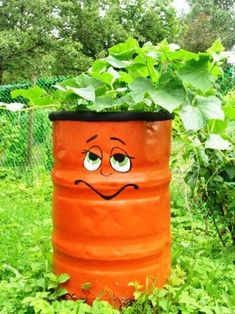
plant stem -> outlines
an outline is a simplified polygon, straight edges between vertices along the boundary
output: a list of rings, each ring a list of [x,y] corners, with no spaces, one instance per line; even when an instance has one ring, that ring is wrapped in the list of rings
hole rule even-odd
[[[221,235],[218,227],[216,221],[214,217],[212,217],[216,230],[221,242],[224,247],[226,246],[224,241],[223,240],[222,236]]]

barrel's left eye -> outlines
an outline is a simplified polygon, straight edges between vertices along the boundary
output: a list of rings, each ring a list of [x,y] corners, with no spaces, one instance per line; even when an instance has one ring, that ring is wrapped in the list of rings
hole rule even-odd
[[[84,159],[84,166],[87,170],[92,171],[93,171],[97,170],[100,166],[102,162],[101,158],[96,154],[92,152],[88,151],[87,152]]]
[[[113,169],[119,172],[128,172],[131,168],[131,161],[130,157],[124,154],[120,153],[115,153],[117,154],[112,155],[110,159],[110,163]]]

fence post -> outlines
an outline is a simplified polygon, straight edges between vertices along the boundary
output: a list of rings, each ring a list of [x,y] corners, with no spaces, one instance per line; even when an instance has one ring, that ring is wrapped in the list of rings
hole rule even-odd
[[[27,163],[30,167],[32,165],[32,161],[33,153],[32,149],[33,147],[33,110],[29,110],[28,121],[28,130],[27,147],[27,156],[26,154]],[[32,85],[35,86],[36,84],[36,77],[33,73],[32,78]]]

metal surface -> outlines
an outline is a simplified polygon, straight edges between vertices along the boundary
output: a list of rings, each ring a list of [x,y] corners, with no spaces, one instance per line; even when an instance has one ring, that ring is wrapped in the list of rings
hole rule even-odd
[[[124,301],[133,296],[133,288],[127,284],[136,281],[144,285],[147,277],[158,286],[162,286],[167,279],[170,271],[170,204],[168,187],[170,180],[169,162],[171,127],[171,120],[150,122],[142,121],[110,122],[53,121],[54,141],[54,154],[55,162],[52,174],[54,183],[53,212],[54,227],[53,234],[54,258],[54,270],[56,274],[67,273],[72,277],[65,285],[70,294],[80,298],[86,298],[90,303],[96,296]]]

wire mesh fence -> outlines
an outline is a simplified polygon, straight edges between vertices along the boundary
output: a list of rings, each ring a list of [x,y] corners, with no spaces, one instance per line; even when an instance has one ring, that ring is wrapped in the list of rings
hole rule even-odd
[[[7,176],[10,177],[24,177],[27,179],[38,173],[38,171],[45,171],[49,173],[52,167],[53,161],[52,153],[51,128],[51,124],[48,118],[49,111],[43,109],[39,109],[32,111],[22,111],[12,112],[5,110],[0,110],[0,178]],[[53,92],[55,89],[54,85],[67,77],[62,77],[50,78],[43,78],[39,79],[34,82],[25,82],[9,85],[0,86],[0,103],[11,103],[16,101],[12,98],[11,91],[18,89],[26,89],[35,84],[49,92]],[[17,98],[17,102],[26,102],[23,98]]]
[[[0,178],[6,176],[12,175],[16,177],[28,176],[29,178],[39,171],[45,171],[49,173],[53,164],[51,133],[52,133],[51,124],[48,118],[48,111],[44,109],[38,109],[33,111],[24,111],[12,112],[4,110],[0,110]],[[25,83],[0,86],[0,103],[8,103],[15,102],[11,95],[11,91],[21,88],[29,88],[33,84],[29,82],[23,82]],[[219,81],[221,94],[227,94],[235,85],[235,68],[226,68],[224,77]],[[55,89],[54,84],[65,79],[65,77],[56,77],[58,78],[40,79],[35,82],[37,85],[51,92]]]
[[[21,112],[14,112],[2,111],[0,114],[0,128],[1,132],[0,145],[0,177],[12,174],[12,175],[20,177],[27,175],[31,175],[33,171],[35,172],[39,170],[50,171],[53,162],[51,140],[51,126],[48,117],[48,112],[37,110],[39,111]]]
[[[220,78],[218,82],[220,86],[220,92],[224,95],[225,95],[231,90],[235,87],[235,67],[227,67],[224,71],[224,75]]]

